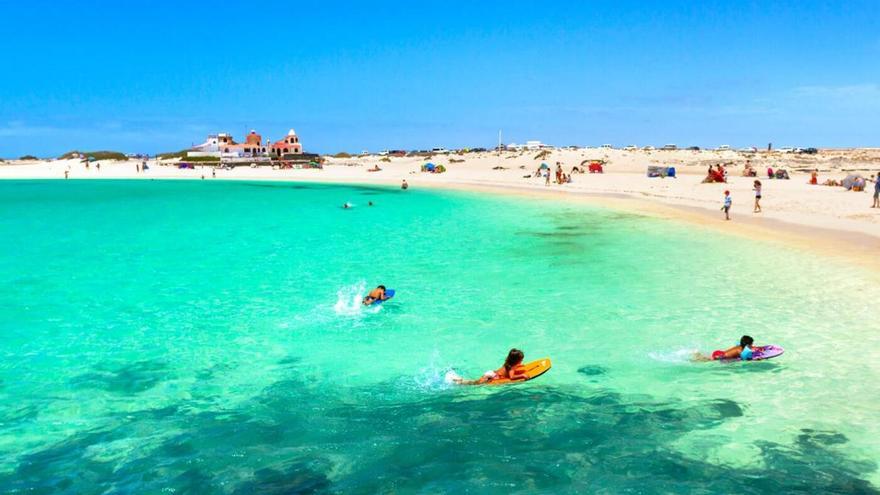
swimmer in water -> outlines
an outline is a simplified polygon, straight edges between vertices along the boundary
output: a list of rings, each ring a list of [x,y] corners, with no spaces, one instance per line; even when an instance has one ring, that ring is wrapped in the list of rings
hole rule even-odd
[[[452,382],[457,384],[468,385],[482,384],[501,379],[509,379],[513,381],[524,381],[529,379],[525,369],[522,365],[524,354],[521,350],[515,348],[510,350],[508,355],[502,367],[496,370],[487,371],[480,379],[474,380],[466,380],[456,376],[452,377]]]
[[[349,209],[351,208],[351,204],[349,202],[345,202],[342,207],[344,209]]]
[[[386,293],[386,289],[384,285],[379,285],[368,294],[363,300],[363,305],[370,305],[377,301],[383,301],[388,299]]]
[[[746,335],[741,337],[739,345],[731,347],[726,350],[717,350],[712,353],[711,356],[705,356],[698,353],[694,358],[699,361],[722,360],[735,360],[733,359],[749,360],[752,358],[755,347],[753,337]]]

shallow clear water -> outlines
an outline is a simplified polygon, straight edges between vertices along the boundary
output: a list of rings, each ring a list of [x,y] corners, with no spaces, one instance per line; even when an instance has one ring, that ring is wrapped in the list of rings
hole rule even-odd
[[[0,492],[33,493],[515,493],[519,492],[782,493],[790,491],[876,493],[880,447],[877,407],[880,339],[876,325],[877,277],[860,269],[770,244],[753,242],[671,222],[577,205],[474,194],[309,184],[201,181],[0,181],[0,188]],[[442,378],[450,368],[470,377],[500,365],[509,347],[523,348],[527,360],[551,356],[554,369],[536,381],[506,388],[449,387]],[[691,351],[732,346],[743,332],[787,348],[784,356],[772,361],[728,364],[690,362]],[[398,290],[398,296],[378,309],[364,310],[354,301],[379,282]]]

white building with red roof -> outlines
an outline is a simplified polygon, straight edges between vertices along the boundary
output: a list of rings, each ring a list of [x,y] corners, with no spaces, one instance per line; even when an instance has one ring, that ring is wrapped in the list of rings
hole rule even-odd
[[[230,133],[221,133],[209,135],[204,143],[192,147],[186,154],[190,157],[201,157],[210,156],[222,158],[280,158],[285,156],[302,154],[302,145],[294,130],[292,128],[283,139],[272,144],[264,143],[261,135],[252,130],[246,137],[244,143],[236,143]]]
[[[295,154],[302,154],[302,146],[294,129],[290,129],[287,135],[282,139],[272,144],[270,148],[270,154],[274,157],[283,157],[284,155]]]

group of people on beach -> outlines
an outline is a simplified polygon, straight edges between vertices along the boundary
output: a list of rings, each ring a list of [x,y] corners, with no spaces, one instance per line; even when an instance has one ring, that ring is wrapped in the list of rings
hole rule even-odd
[[[871,208],[880,208],[880,171],[875,175],[871,175],[868,180],[860,176],[856,176],[847,184],[847,180],[839,181],[835,179],[827,179],[821,184],[827,186],[846,187],[849,191],[860,192],[865,191],[869,183],[873,183],[874,186],[873,197]],[[818,170],[812,170],[809,184],[813,185],[818,185]]]
[[[571,174],[566,174],[563,169],[561,162],[556,162],[555,177],[554,183],[559,184],[563,184],[572,183],[572,179],[571,175],[577,171],[579,172],[579,168],[574,167]],[[545,185],[548,186],[551,184],[551,173],[550,169],[547,165],[542,163],[540,167],[535,172],[533,176],[536,177],[543,177],[545,180]],[[528,178],[528,175],[524,176]]]

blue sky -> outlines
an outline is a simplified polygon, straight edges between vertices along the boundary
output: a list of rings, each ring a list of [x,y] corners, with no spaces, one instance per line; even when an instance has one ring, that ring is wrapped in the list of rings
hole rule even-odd
[[[650,144],[761,146],[880,146],[880,4],[875,1],[735,2],[731,1],[417,2],[240,2],[149,2],[0,0],[0,47],[3,57],[0,78],[0,156],[54,156],[71,149],[152,152],[184,149],[210,132],[227,131],[240,138],[250,127],[275,140],[293,126],[309,152],[326,152],[429,147],[494,146],[500,128],[506,142],[538,139],[555,145]]]

